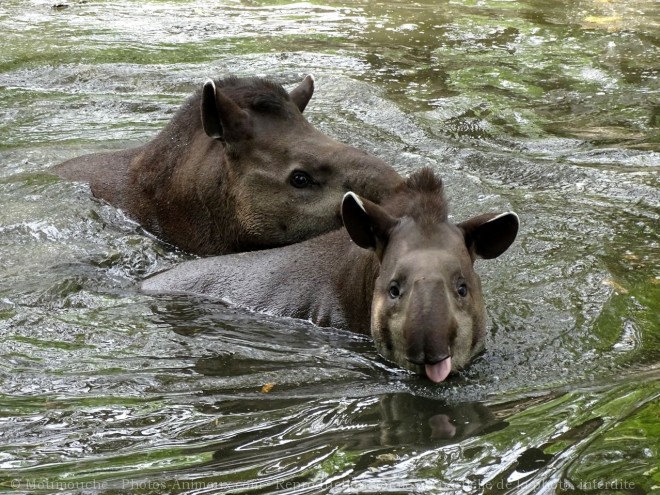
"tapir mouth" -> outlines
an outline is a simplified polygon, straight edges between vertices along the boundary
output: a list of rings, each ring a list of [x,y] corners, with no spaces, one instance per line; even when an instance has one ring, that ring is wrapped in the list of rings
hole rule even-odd
[[[448,353],[431,359],[425,357],[414,359],[409,357],[408,361],[413,364],[424,368],[424,372],[427,377],[434,382],[437,383],[443,382],[448,377],[452,370],[452,357]]]
[[[447,378],[450,373],[452,369],[452,359],[450,355],[448,357],[434,364],[425,364],[424,370],[427,377],[432,381],[436,383],[442,382]]]

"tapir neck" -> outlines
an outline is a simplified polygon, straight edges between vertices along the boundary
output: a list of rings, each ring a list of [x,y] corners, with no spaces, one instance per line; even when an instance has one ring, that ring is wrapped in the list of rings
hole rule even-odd
[[[359,333],[370,334],[371,312],[371,306],[374,290],[374,286],[379,270],[379,261],[374,252],[360,248],[351,241],[343,228],[338,236],[341,240],[343,249],[335,249],[330,256],[328,252],[323,253],[327,260],[324,264],[328,271],[327,276],[334,277],[332,290],[334,290],[339,300],[341,309],[345,319],[345,325],[331,325],[352,330]]]
[[[129,187],[140,193],[135,196],[131,210],[139,212],[139,221],[149,230],[188,251],[203,255],[237,250],[232,244],[236,237],[226,232],[227,226],[233,223],[227,220],[234,216],[234,205],[228,193],[228,178],[226,174],[225,155],[222,143],[211,139],[198,129],[198,132],[176,137],[181,142],[169,143],[172,148],[185,147],[195,151],[190,155],[178,154],[167,148],[159,149],[160,140],[156,140],[153,147],[144,147],[131,162]]]

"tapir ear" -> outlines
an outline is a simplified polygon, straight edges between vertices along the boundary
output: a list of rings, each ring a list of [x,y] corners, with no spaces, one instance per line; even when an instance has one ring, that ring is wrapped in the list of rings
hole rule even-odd
[[[372,202],[358,196],[352,192],[347,192],[343,198],[341,211],[344,225],[352,240],[359,246],[365,249],[371,249],[380,252],[387,243],[391,229],[397,224],[398,220],[387,213],[384,209]]]
[[[498,214],[486,214],[478,216],[457,225],[463,232],[466,244],[473,257],[479,257],[485,259],[492,259],[498,257],[508,249],[516,238],[519,227],[519,219],[516,213],[512,212]]]
[[[302,82],[294,89],[289,93],[290,98],[302,113],[306,107],[312,96],[314,91],[314,85],[315,79],[311,74],[306,76]]]
[[[201,104],[201,114],[202,124],[205,132],[209,137],[226,142],[236,142],[250,137],[252,133],[252,127],[249,115],[232,100],[225,95],[222,91],[217,89],[214,81],[209,79],[204,84],[202,89]]]

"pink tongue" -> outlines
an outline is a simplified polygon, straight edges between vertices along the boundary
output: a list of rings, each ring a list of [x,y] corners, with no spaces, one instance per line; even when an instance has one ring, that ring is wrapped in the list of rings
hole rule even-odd
[[[451,371],[451,357],[449,357],[433,365],[425,365],[425,372],[428,378],[434,382],[439,383],[445,380]]]

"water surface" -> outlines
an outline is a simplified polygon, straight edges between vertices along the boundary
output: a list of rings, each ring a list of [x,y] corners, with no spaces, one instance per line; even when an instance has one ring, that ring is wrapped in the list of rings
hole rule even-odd
[[[660,82],[660,6],[652,0],[346,2],[296,3],[277,2],[78,1],[4,0],[0,6],[0,461],[0,490],[17,493],[631,493],[660,493],[660,344]],[[308,73],[316,75],[317,90],[305,113],[323,132],[382,157],[403,174],[429,164],[444,176],[456,221],[486,211],[516,210],[523,226],[515,246],[497,261],[479,262],[488,310],[487,352],[461,375],[439,386],[400,370],[379,358],[368,338],[292,320],[256,315],[200,299],[142,296],[135,287],[144,276],[190,258],[146,236],[120,212],[91,198],[86,185],[63,182],[47,173],[50,166],[83,153],[128,147],[150,140],[205,77],[230,74],[269,76],[292,88]]]

